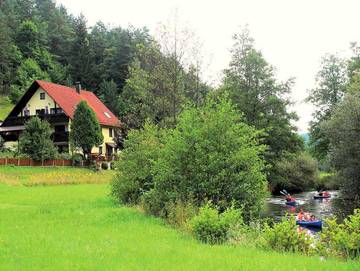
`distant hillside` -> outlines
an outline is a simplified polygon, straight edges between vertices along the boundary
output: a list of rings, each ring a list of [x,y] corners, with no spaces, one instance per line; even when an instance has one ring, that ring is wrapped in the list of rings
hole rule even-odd
[[[13,107],[13,105],[8,99],[6,96],[1,96],[0,94],[0,121],[5,119],[10,112]]]

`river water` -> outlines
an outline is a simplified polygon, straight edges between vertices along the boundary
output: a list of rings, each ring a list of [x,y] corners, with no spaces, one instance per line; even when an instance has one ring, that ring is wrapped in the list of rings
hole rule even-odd
[[[313,196],[318,193],[316,191],[306,192],[291,195],[296,198],[298,205],[294,206],[289,206],[285,204],[284,196],[275,196],[268,198],[261,214],[262,217],[268,217],[272,218],[276,221],[280,220],[281,217],[287,213],[297,215],[301,207],[305,213],[306,212],[313,214],[318,218],[321,219],[333,216],[334,214],[338,215],[344,212],[348,213],[347,210],[342,210],[338,202],[341,201],[340,193],[337,191],[329,191],[332,197],[328,199],[314,199]]]

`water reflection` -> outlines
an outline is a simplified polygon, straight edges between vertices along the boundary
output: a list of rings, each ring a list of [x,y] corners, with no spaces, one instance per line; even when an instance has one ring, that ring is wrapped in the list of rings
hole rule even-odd
[[[277,222],[286,213],[292,213],[296,215],[301,208],[306,212],[313,214],[319,219],[322,219],[327,217],[331,217],[334,213],[338,213],[339,205],[334,203],[340,200],[340,195],[338,191],[330,191],[331,198],[325,199],[314,199],[313,196],[317,194],[315,190],[310,192],[305,192],[293,195],[296,199],[299,205],[293,206],[289,206],[285,204],[285,200],[281,196],[277,196],[267,199],[263,210],[261,214],[263,218],[264,217],[269,217],[275,219]]]

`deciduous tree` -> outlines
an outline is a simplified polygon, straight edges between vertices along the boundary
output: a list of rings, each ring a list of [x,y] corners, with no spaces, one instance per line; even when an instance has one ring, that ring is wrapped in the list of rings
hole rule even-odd
[[[20,151],[28,155],[33,159],[37,161],[43,161],[49,159],[53,159],[56,153],[56,149],[51,138],[52,132],[50,126],[46,121],[41,121],[38,117],[34,117],[25,123],[25,129],[20,137],[19,144]]]

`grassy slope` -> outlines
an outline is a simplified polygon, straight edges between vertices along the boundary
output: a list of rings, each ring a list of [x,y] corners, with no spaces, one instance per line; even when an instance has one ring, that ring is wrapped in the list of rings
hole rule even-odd
[[[296,255],[275,253],[239,246],[210,246],[198,243],[191,238],[165,225],[161,220],[145,216],[133,208],[120,207],[114,204],[108,196],[109,190],[108,184],[94,184],[26,187],[21,185],[14,186],[0,183],[0,270],[111,270],[288,270],[359,270],[360,263],[331,261],[320,262],[318,257],[313,258]],[[9,169],[0,167],[0,173]]]
[[[7,97],[0,95],[0,120],[4,120],[5,118],[10,112],[14,105],[7,99]]]
[[[115,173],[113,170],[104,170],[99,172],[95,172],[84,168],[62,167],[34,167],[0,166],[0,183],[4,183],[14,185],[18,185],[22,184],[26,186],[43,185],[69,184],[100,183],[107,183],[111,180]]]

